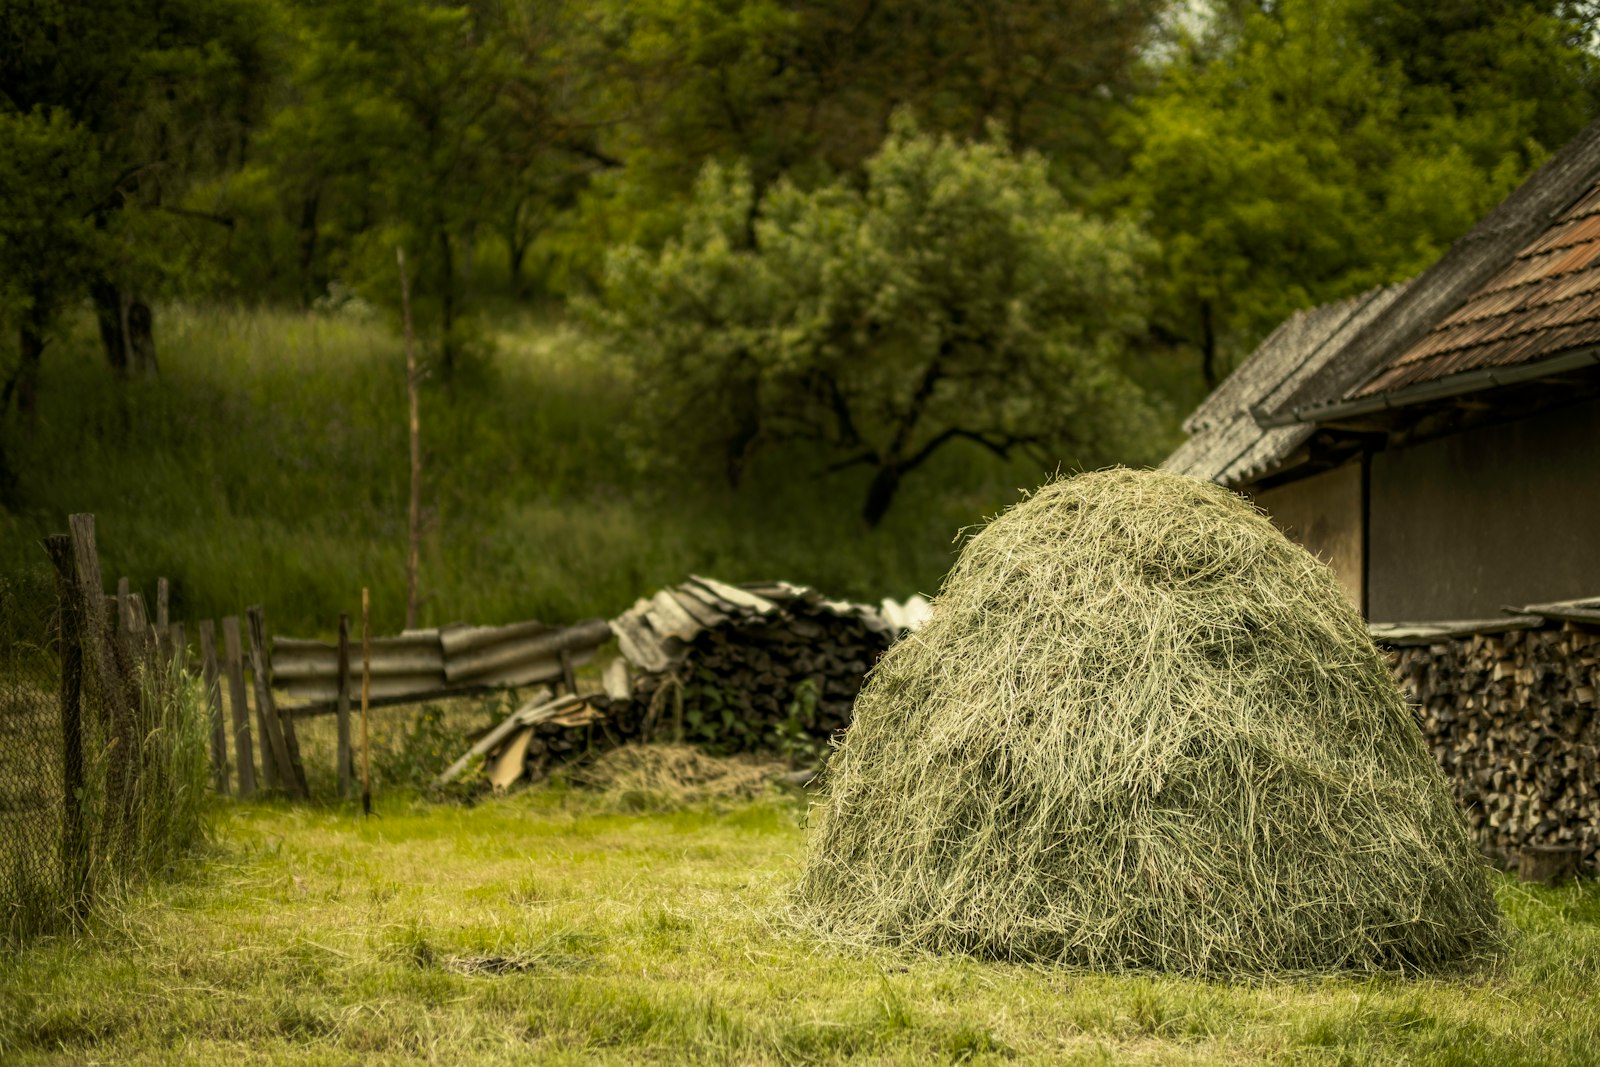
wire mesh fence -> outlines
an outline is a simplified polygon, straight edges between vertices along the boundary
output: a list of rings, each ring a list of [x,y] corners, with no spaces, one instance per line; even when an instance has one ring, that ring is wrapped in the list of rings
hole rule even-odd
[[[72,535],[47,538],[44,547],[50,566],[0,583],[0,885],[0,934],[9,941],[71,923],[110,888],[133,881],[169,865],[200,835],[207,783],[207,715],[202,684],[187,672],[182,644],[149,623],[137,596],[105,597],[95,549],[92,516],[73,516]]]
[[[23,931],[40,926],[61,896],[61,853],[64,805],[59,659],[49,636],[53,604],[46,565],[0,581],[0,896],[6,912],[0,922],[6,930]]]

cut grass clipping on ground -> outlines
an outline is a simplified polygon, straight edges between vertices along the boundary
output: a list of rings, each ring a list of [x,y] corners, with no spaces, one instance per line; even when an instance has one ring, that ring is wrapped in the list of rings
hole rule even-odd
[[[629,744],[604,753],[595,762],[572,773],[573,782],[613,797],[622,807],[634,810],[666,810],[706,802],[753,798],[767,791],[774,780],[785,771],[784,765],[747,756],[714,757],[691,745],[674,743]]]
[[[1436,972],[1490,960],[1502,950],[1501,922],[1484,865],[1407,708],[1358,616],[1325,566],[1286,538],[1243,499],[1214,485],[1164,473],[1115,469],[1056,481],[999,517],[969,541],[935,604],[933,622],[886,653],[857,701],[855,722],[828,770],[828,799],[812,838],[798,896],[805,918],[836,938],[1114,971],[1147,970],[1200,975],[1259,975],[1342,970]]]
[[[149,885],[109,908],[80,936],[48,937],[0,961],[0,1062],[9,1067],[48,1065],[405,1065],[870,1064],[881,1067],[941,1064],[1290,1064],[1334,1067],[1593,1064],[1600,1016],[1600,888],[1593,881],[1548,889],[1495,880],[1517,938],[1505,967],[1463,980],[1344,977],[1235,984],[1168,976],[1115,976],[898,951],[840,949],[794,933],[780,917],[803,852],[799,804],[777,797],[664,812],[627,812],[589,791],[544,786],[463,808],[384,793],[377,818],[361,819],[359,803],[333,807],[233,802],[219,809],[213,853],[181,879]]]

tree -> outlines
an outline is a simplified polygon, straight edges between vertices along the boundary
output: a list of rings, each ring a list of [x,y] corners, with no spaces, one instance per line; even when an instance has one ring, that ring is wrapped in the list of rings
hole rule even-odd
[[[903,117],[865,168],[863,189],[838,181],[807,192],[783,180],[759,197],[746,169],[706,166],[681,234],[657,253],[625,246],[609,258],[604,301],[594,316],[635,359],[647,447],[699,465],[715,460],[735,486],[756,451],[789,440],[817,445],[831,471],[864,464],[872,473],[862,510],[869,525],[883,519],[904,479],[953,442],[966,441],[1004,458],[1021,452],[1046,465],[1140,458],[1154,436],[1151,406],[1117,367],[1121,349],[1144,328],[1141,266],[1148,244],[1130,225],[1090,220],[1070,209],[1048,180],[1042,157],[1012,153],[1001,139],[975,144],[924,133]]]
[[[9,503],[15,493],[15,478],[5,453],[4,425],[14,399],[25,421],[33,418],[39,371],[51,324],[98,252],[97,234],[89,216],[96,189],[88,177],[99,171],[92,139],[62,111],[0,114],[0,321],[17,322],[18,359],[0,387],[0,503]]]
[[[584,33],[592,65],[607,72],[593,84],[600,109],[615,120],[600,131],[599,145],[624,167],[606,172],[557,225],[557,245],[584,280],[600,272],[595,251],[619,240],[658,243],[677,225],[697,175],[706,161],[746,165],[758,194],[782,176],[805,188],[855,174],[881,143],[898,108],[910,109],[932,131],[979,139],[996,122],[1017,148],[1040,150],[1066,180],[1062,186],[1070,198],[1120,165],[1119,150],[1107,134],[1141,82],[1147,50],[1168,0],[599,0]]]
[[[0,0],[0,22],[6,37],[0,51],[0,116],[14,124],[42,123],[56,142],[77,141],[91,150],[72,150],[75,167],[67,184],[89,200],[77,206],[96,231],[92,255],[65,255],[60,263],[36,260],[18,262],[35,314],[45,314],[44,328],[72,289],[87,290],[95,302],[108,361],[121,372],[155,368],[149,306],[137,295],[183,267],[163,239],[181,223],[228,226],[229,220],[186,210],[181,199],[196,176],[238,163],[247,131],[261,110],[268,60],[264,50],[265,0],[136,0],[105,6],[34,0]],[[53,200],[52,191],[23,190],[21,204]],[[23,169],[15,167],[10,177],[20,181]]]
[[[587,83],[568,41],[569,29],[582,20],[562,2],[491,0],[449,3],[432,0],[308,0],[297,5],[296,62],[289,78],[290,98],[263,135],[252,185],[274,188],[279,210],[297,220],[296,268],[306,303],[334,276],[364,287],[373,299],[393,305],[393,247],[404,244],[415,263],[417,310],[438,327],[439,370],[448,379],[463,349],[462,320],[470,298],[466,282],[479,233],[502,237],[515,281],[548,203],[570,197],[570,171],[594,163],[587,130]]]
[[[1141,103],[1131,127],[1132,163],[1113,191],[1164,245],[1153,334],[1181,350],[1194,353],[1208,389],[1271,327],[1292,311],[1407,277],[1426,266],[1594,113],[1594,60],[1573,42],[1575,27],[1536,5],[1467,0],[1444,6],[1385,0],[1285,0],[1276,4],[1225,9],[1206,37],[1191,39],[1165,70],[1161,87]]]

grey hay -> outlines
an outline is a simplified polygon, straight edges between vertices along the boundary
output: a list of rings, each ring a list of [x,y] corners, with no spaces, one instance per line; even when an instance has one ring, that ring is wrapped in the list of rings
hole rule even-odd
[[[888,650],[857,699],[853,724],[830,764],[795,899],[804,922],[842,941],[1104,970],[1247,977],[1334,971],[1440,972],[1491,960],[1503,950],[1503,928],[1486,867],[1395,683],[1331,572],[1242,498],[1215,485],[1168,473],[1112,469],[1055,481],[995,519],[965,545],[924,628]]]

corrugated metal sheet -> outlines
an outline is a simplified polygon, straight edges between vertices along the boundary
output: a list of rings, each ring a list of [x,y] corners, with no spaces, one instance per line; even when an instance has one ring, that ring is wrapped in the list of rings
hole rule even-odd
[[[411,697],[421,699],[477,689],[522,686],[563,677],[562,651],[572,666],[584,665],[612,635],[605,620],[593,620],[562,629],[533,621],[500,627],[455,627],[415,631],[371,640],[370,696],[376,701],[391,701]],[[273,687],[286,695],[316,708],[331,705],[338,697],[338,647],[316,640],[276,637],[272,641]],[[353,640],[349,651],[352,700],[359,700],[361,645]]]
[[[1348,395],[1355,397],[1371,396],[1477,369],[1520,365],[1600,343],[1600,181],[1596,181],[1501,271],[1416,343],[1390,360],[1371,380]]]

